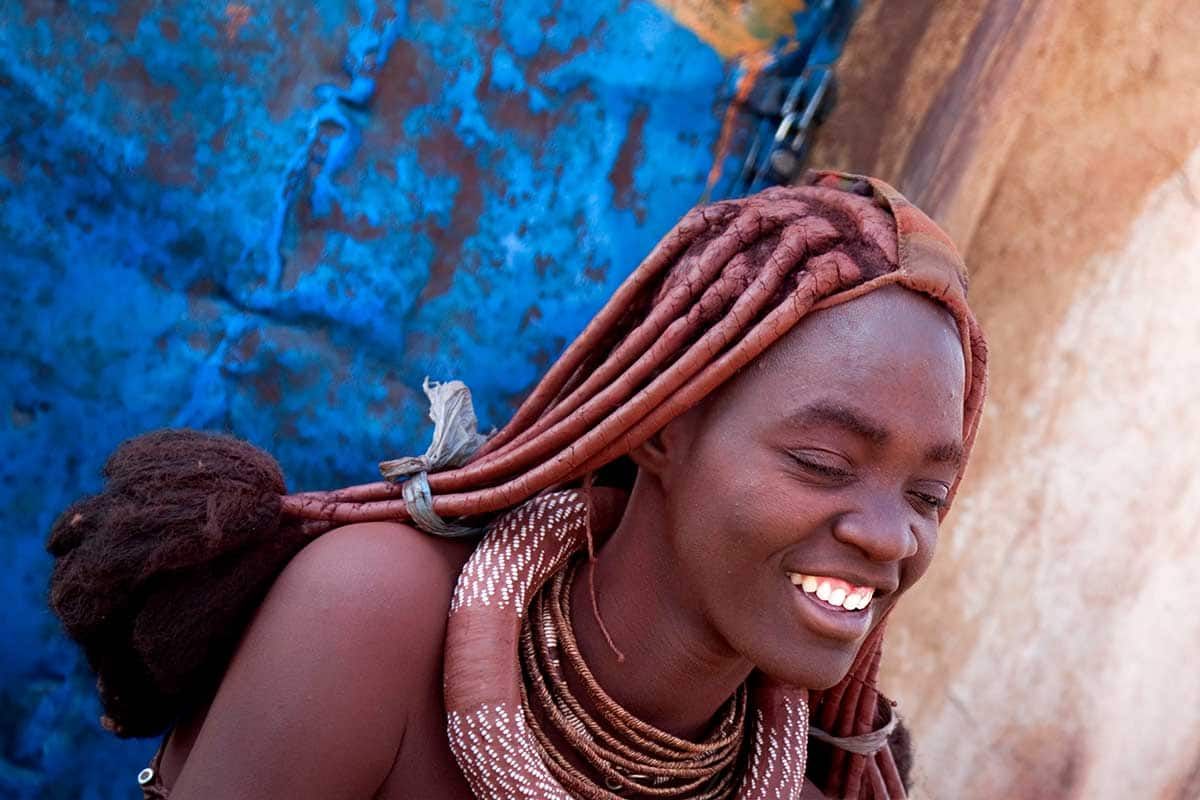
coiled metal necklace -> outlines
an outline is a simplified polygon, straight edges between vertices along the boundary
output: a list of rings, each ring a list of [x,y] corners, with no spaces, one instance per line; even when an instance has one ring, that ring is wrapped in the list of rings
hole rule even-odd
[[[581,656],[571,623],[570,589],[581,562],[576,558],[555,576],[533,600],[522,626],[520,648],[524,683],[522,699],[526,721],[551,772],[570,792],[589,800],[607,800],[618,797],[713,799],[730,797],[736,788],[747,719],[747,694],[744,686],[730,699],[718,723],[703,741],[694,742],[674,736],[632,716],[602,690]],[[604,785],[574,764],[552,737],[552,730]],[[573,694],[568,678],[572,678],[585,689],[592,712]]]

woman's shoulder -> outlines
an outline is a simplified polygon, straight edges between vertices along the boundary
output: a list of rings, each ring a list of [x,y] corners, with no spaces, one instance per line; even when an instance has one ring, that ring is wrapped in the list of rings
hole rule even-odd
[[[404,693],[412,681],[425,682],[430,671],[440,673],[446,622],[451,598],[461,570],[476,541],[450,540],[428,535],[405,523],[372,522],[347,525],[322,535],[300,551],[285,568],[270,591],[259,616],[294,632],[289,639],[309,639],[314,647],[328,647],[334,652],[354,653],[354,660],[370,660],[395,667],[393,690]]]
[[[304,547],[285,568],[272,591],[282,593],[315,591],[333,594],[343,599],[361,601],[364,608],[389,609],[408,615],[440,600],[448,602],[461,568],[476,544],[476,540],[452,540],[429,535],[407,524],[394,522],[368,522],[348,525],[331,530]],[[445,615],[446,607],[443,603],[439,613]]]
[[[371,795],[391,770],[409,719],[425,710],[431,686],[439,686],[446,618],[455,581],[475,542],[439,540],[399,523],[361,523],[332,530],[307,545],[284,568],[252,620],[200,725],[199,735],[183,755],[176,791],[184,798],[207,796],[219,789],[228,797],[231,784],[248,796],[333,797]],[[344,753],[346,758],[325,758],[331,752]]]
[[[353,630],[364,626],[392,629],[393,635],[416,645],[423,634],[440,639],[452,594],[461,568],[473,549],[475,541],[447,540],[428,535],[404,523],[371,522],[346,525],[324,534],[302,549],[283,570],[269,594],[266,602],[291,607],[299,606],[330,617]]]

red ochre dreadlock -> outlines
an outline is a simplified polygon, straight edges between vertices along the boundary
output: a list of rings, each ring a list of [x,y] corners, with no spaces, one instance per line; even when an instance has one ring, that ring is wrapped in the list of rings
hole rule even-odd
[[[849,300],[885,285],[899,284],[943,303],[957,321],[967,366],[963,434],[968,453],[977,429],[986,384],[986,346],[966,300],[966,271],[947,236],[892,188],[877,179],[818,172],[807,186],[769,189],[752,197],[699,207],[685,216],[622,285],[540,381],[509,422],[462,467],[429,473],[433,512],[442,517],[487,519],[551,488],[573,485],[626,455],[753,360],[812,311]],[[270,456],[239,440],[187,431],[169,431],[143,436],[121,446],[105,467],[105,493],[76,503],[56,521],[47,547],[57,559],[51,583],[51,604],[96,671],[107,725],[121,736],[158,734],[219,679],[241,631],[275,576],[308,539],[340,524],[377,520],[410,521],[400,484],[384,481],[327,492],[284,494],[282,474]],[[858,736],[877,728],[882,699],[876,689],[883,625],[864,644],[849,674],[838,686],[811,695],[814,724],[837,737]],[[833,748],[811,762],[809,776],[830,796],[870,800],[901,798],[905,794],[890,746],[869,757]],[[170,635],[155,632],[175,618]]]

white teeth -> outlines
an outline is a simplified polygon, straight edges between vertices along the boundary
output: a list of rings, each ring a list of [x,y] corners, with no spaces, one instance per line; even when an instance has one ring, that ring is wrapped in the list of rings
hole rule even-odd
[[[797,573],[788,573],[790,581],[806,593],[813,594],[830,605],[850,611],[856,611],[868,607],[873,597],[874,587],[854,587],[847,589],[842,586],[834,586],[831,579],[822,579],[814,576]]]
[[[869,588],[864,591],[855,594],[853,597],[855,603],[854,610],[858,610],[866,607],[870,602],[872,598],[874,590]]]

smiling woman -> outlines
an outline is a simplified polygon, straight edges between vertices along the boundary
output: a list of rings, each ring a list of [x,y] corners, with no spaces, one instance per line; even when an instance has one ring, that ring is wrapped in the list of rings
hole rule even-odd
[[[191,432],[159,432],[127,444],[110,460],[108,490],[69,509],[54,528],[52,603],[94,664],[111,726],[125,736],[172,731],[142,783],[148,797],[222,797],[741,798],[798,797],[901,798],[905,793],[888,737],[895,725],[875,688],[884,621],[895,602],[926,570],[978,424],[985,383],[985,346],[965,300],[966,273],[945,235],[885,183],[825,173],[807,185],[695,209],[657,247],[542,379],[508,425],[475,451],[474,418],[462,394],[435,390],[435,441],[468,443],[463,467],[429,456],[385,464],[390,481],[329,492],[283,495],[282,478],[268,457],[243,442]]]

